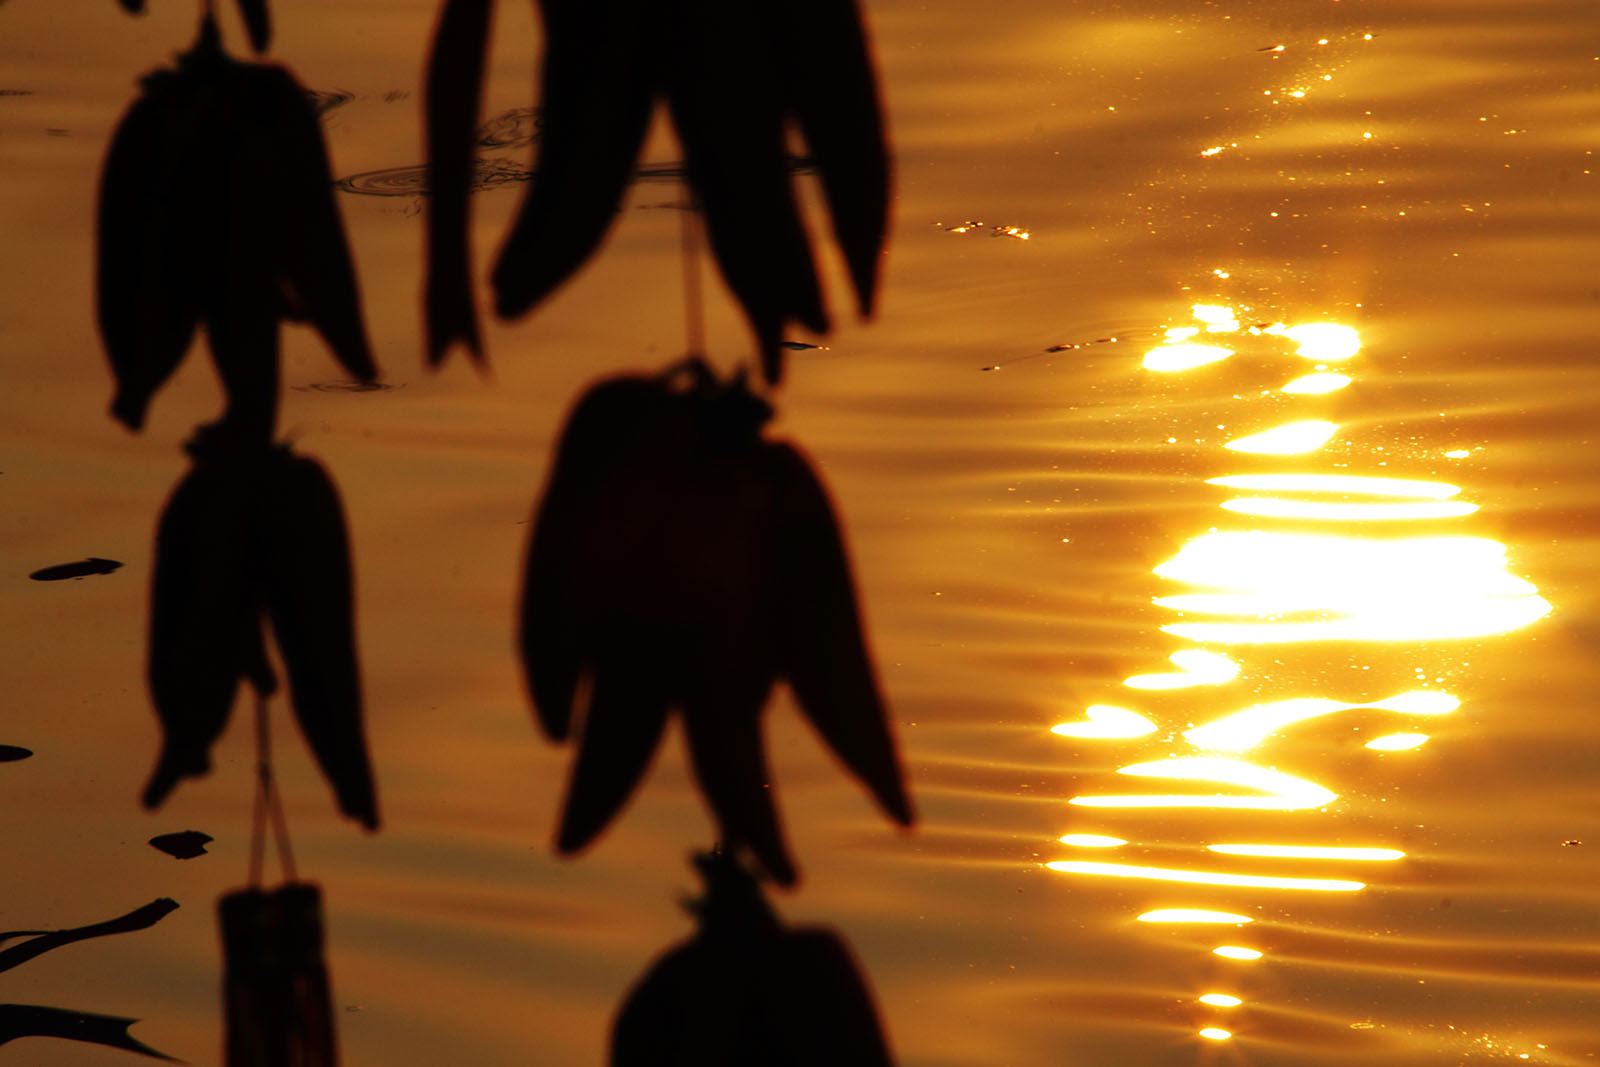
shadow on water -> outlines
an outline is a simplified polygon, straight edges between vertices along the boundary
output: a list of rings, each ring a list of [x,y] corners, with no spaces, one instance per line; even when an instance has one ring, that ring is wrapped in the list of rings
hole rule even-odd
[[[755,878],[728,852],[711,852],[692,859],[707,887],[704,896],[685,905],[699,924],[693,937],[663,954],[635,984],[620,1007],[612,1033],[610,1067],[732,1067],[743,1063],[776,1067],[876,1067],[893,1063],[869,987],[842,937],[826,927],[784,925],[766,901]]]
[[[21,1038],[38,1036],[62,1038],[118,1048],[173,1062],[178,1062],[132,1037],[127,1030],[138,1020],[36,1005],[0,1004],[0,1046]],[[160,898],[117,918],[74,928],[53,931],[23,930],[0,932],[0,946],[20,938],[27,939],[8,948],[0,947],[0,972],[6,971],[62,946],[99,937],[148,929],[179,907],[176,901]]]
[[[786,680],[818,733],[895,821],[907,826],[913,819],[859,617],[848,561],[831,504],[806,459],[794,446],[761,436],[772,407],[749,391],[743,377],[721,383],[703,362],[690,360],[654,377],[620,377],[601,382],[579,399],[564,429],[529,547],[522,599],[520,645],[530,693],[547,737],[564,741],[579,714],[582,733],[556,844],[563,853],[589,845],[624,805],[655,752],[672,708],[681,710],[694,772],[730,850],[748,845],[774,880],[789,886],[799,877],[780,830],[761,738],[760,716],[776,681]]]

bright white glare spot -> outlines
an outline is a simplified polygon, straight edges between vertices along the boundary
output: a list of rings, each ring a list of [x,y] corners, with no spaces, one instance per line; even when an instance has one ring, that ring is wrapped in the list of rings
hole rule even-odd
[[[1206,332],[1233,332],[1238,330],[1240,325],[1232,309],[1224,306],[1198,304],[1192,306],[1192,313],[1195,318],[1205,324]]]
[[[1220,506],[1224,509],[1238,513],[1266,517],[1345,521],[1422,520],[1458,517],[1478,511],[1478,505],[1460,501],[1396,503],[1312,502],[1270,497],[1265,498],[1241,498],[1224,501]]]
[[[1305,420],[1285,424],[1266,431],[1227,442],[1224,447],[1233,451],[1257,454],[1287,455],[1304,453],[1316,450],[1326,443],[1338,429],[1337,424],[1323,420]]]
[[[1214,993],[1208,993],[1197,998],[1199,1002],[1218,1007],[1234,1007],[1242,1004],[1242,999],[1228,994]]]
[[[1199,333],[1199,327],[1173,327],[1166,330],[1164,336],[1167,341],[1176,343],[1187,340]]]
[[[1240,946],[1224,945],[1212,949],[1214,955],[1235,960],[1248,961],[1260,959],[1264,955],[1260,951]]]
[[[1146,762],[1120,768],[1119,773],[1134,776],[1217,783],[1258,790],[1261,795],[1215,794],[1153,794],[1093,795],[1074,797],[1069,802],[1074,805],[1101,807],[1168,807],[1291,810],[1321,807],[1338,798],[1337,794],[1305,779],[1235,760],[1213,757],[1183,757]]]
[[[1447,458],[1452,458],[1456,459],[1469,457],[1471,450],[1461,449],[1445,451],[1444,456]]]
[[[1189,343],[1181,343],[1162,346],[1148,351],[1141,362],[1144,369],[1160,372],[1175,372],[1215,363],[1233,354],[1233,350],[1222,347]]]
[[[1379,737],[1367,742],[1365,748],[1380,751],[1400,751],[1411,750],[1419,747],[1429,739],[1429,735],[1418,733],[1397,733]]]
[[[1288,394],[1309,395],[1326,394],[1348,386],[1352,380],[1349,376],[1331,372],[1309,374],[1295,379],[1281,387],[1281,392]]]
[[[1416,498],[1442,501],[1460,493],[1459,487],[1447,483],[1393,478],[1329,474],[1256,474],[1227,476],[1209,479],[1207,484],[1239,489],[1274,491],[1294,491]]]
[[[1251,917],[1232,913],[1200,909],[1158,909],[1138,915],[1137,921],[1156,923],[1195,923],[1240,924],[1250,923],[1254,921]]]
[[[1404,857],[1405,853],[1400,850],[1381,848],[1272,845],[1261,844],[1213,844],[1207,846],[1208,850],[1223,854],[1265,857],[1362,861],[1393,861]]]
[[[1319,362],[1338,362],[1355,355],[1361,348],[1359,334],[1351,327],[1329,323],[1317,323],[1292,326],[1280,332],[1299,344],[1296,355]]]
[[[1086,738],[1128,738],[1141,736],[1156,731],[1157,725],[1144,716],[1129,710],[1105,705],[1094,705],[1085,710],[1087,721],[1057,724],[1051,728],[1051,732],[1063,736]]]
[[[1290,97],[1299,98],[1304,98],[1306,94],[1304,90],[1294,90],[1289,93]]]
[[[1127,844],[1126,840],[1110,836],[1087,834],[1069,834],[1058,838],[1061,843],[1077,847],[1102,848],[1117,847]]]
[[[1237,663],[1224,654],[1195,649],[1173,652],[1168,659],[1179,668],[1178,672],[1134,675],[1126,679],[1123,684],[1132,688],[1152,690],[1168,690],[1226,683],[1239,675],[1240,669]]]
[[[1188,542],[1174,558],[1155,568],[1155,574],[1221,592],[1160,598],[1156,604],[1178,611],[1256,617],[1261,621],[1233,623],[1173,623],[1162,630],[1198,642],[1262,644],[1315,640],[1415,640],[1482,636],[1519,629],[1552,611],[1531,583],[1506,572],[1506,546],[1490,539],[1463,537],[1380,539],[1247,531],[1207,533]]]
[[[1451,713],[1461,704],[1457,698],[1438,691],[1417,691],[1370,703],[1346,703],[1324,698],[1300,698],[1255,705],[1186,731],[1184,736],[1198,747],[1226,751],[1245,751],[1289,725],[1343,710],[1359,708],[1374,708],[1412,714],[1436,715]]]
[[[1199,1031],[1199,1035],[1210,1040],[1219,1041],[1231,1039],[1232,1035],[1230,1031],[1221,1028],[1209,1027]]]
[[[1241,875],[1216,872],[1184,870],[1117,864],[1070,861],[1054,861],[1046,864],[1049,869],[1061,872],[1186,883],[1253,888],[1342,892],[1360,891],[1366,885],[1358,881]]]

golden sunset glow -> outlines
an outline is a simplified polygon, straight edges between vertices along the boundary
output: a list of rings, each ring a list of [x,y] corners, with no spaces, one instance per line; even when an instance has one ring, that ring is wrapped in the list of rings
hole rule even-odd
[[[1403,751],[1418,748],[1429,740],[1429,735],[1420,733],[1395,733],[1376,738],[1366,743],[1365,748],[1380,751]]]
[[[1157,598],[1156,604],[1179,612],[1258,617],[1256,622],[1176,623],[1161,627],[1170,634],[1201,642],[1265,644],[1315,640],[1418,640],[1489,635],[1520,628],[1552,610],[1532,584],[1507,572],[1505,546],[1489,539],[1462,537],[1384,539],[1248,531],[1205,534],[1188,542],[1174,558],[1154,569],[1159,576],[1225,592]]]
[[[1330,393],[1346,387],[1352,382],[1352,378],[1346,375],[1333,372],[1318,372],[1296,378],[1281,387],[1281,393],[1296,395],[1320,395]]]
[[[1239,323],[1233,309],[1225,306],[1200,304],[1192,306],[1191,311],[1194,318],[1203,323],[1208,332],[1232,332],[1239,329]]]
[[[1165,344],[1146,352],[1142,364],[1145,369],[1160,372],[1177,372],[1217,362],[1232,355],[1234,350],[1216,346],[1190,343]]]
[[[1069,800],[1073,805],[1100,807],[1170,807],[1292,810],[1321,807],[1337,798],[1336,794],[1308,780],[1240,761],[1213,757],[1185,757],[1153,761],[1120,768],[1119,773],[1134,776],[1227,784],[1258,791],[1257,795],[1223,794],[1140,794],[1079,796]]]
[[[1218,1007],[1236,1007],[1243,1003],[1242,999],[1232,995],[1220,993],[1208,993],[1197,998],[1199,1002]]]
[[[1224,945],[1213,948],[1212,953],[1220,957],[1241,961],[1253,961],[1262,958],[1263,953],[1257,950],[1240,946]]]
[[[1157,730],[1157,726],[1144,716],[1126,709],[1104,705],[1092,705],[1085,710],[1086,721],[1056,724],[1050,731],[1061,736],[1111,739],[1139,737]]]
[[[1327,443],[1338,429],[1337,424],[1323,420],[1304,420],[1285,424],[1266,431],[1233,440],[1223,446],[1229,450],[1253,454],[1296,455],[1314,451]]]
[[[1126,840],[1110,836],[1087,834],[1069,834],[1058,838],[1061,843],[1077,847],[1102,848],[1118,847],[1127,844]]]
[[[1251,856],[1305,859],[1324,859],[1346,861],[1393,861],[1404,857],[1405,853],[1399,850],[1380,848],[1304,846],[1256,844],[1213,844],[1207,846],[1208,850],[1223,854]]]
[[[1478,511],[1478,505],[1460,501],[1430,501],[1395,503],[1304,501],[1272,497],[1252,497],[1227,500],[1220,505],[1223,509],[1238,513],[1265,517],[1344,521],[1424,520],[1458,517]]]
[[[1299,698],[1251,706],[1185,732],[1184,737],[1199,747],[1225,751],[1244,751],[1291,725],[1342,710],[1369,708],[1425,715],[1447,714],[1459,708],[1459,699],[1439,691],[1417,691],[1370,703],[1347,703],[1324,698]]]
[[[1206,480],[1208,484],[1229,488],[1278,492],[1297,492],[1413,498],[1428,500],[1446,500],[1459,494],[1460,488],[1449,483],[1395,478],[1313,473],[1231,475]]]
[[[1343,880],[1242,875],[1237,874],[1079,861],[1055,861],[1045,864],[1049,869],[1066,873],[1248,888],[1342,892],[1359,891],[1365,887],[1363,882]]]
[[[1354,356],[1361,348],[1359,334],[1351,327],[1329,323],[1316,323],[1289,327],[1273,326],[1263,332],[1284,336],[1298,343],[1296,355],[1318,362],[1338,362]]]
[[[1254,922],[1251,917],[1233,913],[1202,909],[1158,909],[1138,915],[1136,921],[1154,923],[1175,923],[1244,924]]]
[[[1238,676],[1240,669],[1237,663],[1223,654],[1196,649],[1173,652],[1168,659],[1179,668],[1178,672],[1136,675],[1125,679],[1123,684],[1132,688],[1154,690],[1168,690],[1226,683]]]

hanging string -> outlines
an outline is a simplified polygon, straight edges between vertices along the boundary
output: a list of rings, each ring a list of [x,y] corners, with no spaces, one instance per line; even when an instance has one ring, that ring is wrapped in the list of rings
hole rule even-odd
[[[286,883],[298,881],[292,853],[286,819],[281,800],[271,769],[270,729],[265,695],[256,692],[255,717],[257,760],[257,785],[253,807],[249,875],[251,886],[260,887],[263,880],[266,823],[271,820],[281,870]]]
[[[700,279],[700,230],[701,218],[699,204],[692,191],[686,190],[687,206],[682,213],[681,250],[683,265],[685,309],[686,346],[689,356],[704,356],[704,337],[703,304]]]

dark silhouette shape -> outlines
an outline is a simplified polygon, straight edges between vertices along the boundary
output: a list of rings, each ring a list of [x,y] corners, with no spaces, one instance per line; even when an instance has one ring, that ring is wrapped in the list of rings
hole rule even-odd
[[[56,948],[79,941],[112,934],[141,930],[152,926],[178,907],[176,902],[168,898],[160,898],[117,918],[80,927],[53,931],[22,930],[0,932],[0,944],[23,936],[31,939],[0,951],[0,972],[8,970]]]
[[[0,1046],[19,1038],[34,1036],[55,1037],[119,1048],[170,1062],[183,1062],[164,1054],[132,1037],[127,1031],[138,1020],[34,1005],[0,1004]]]
[[[236,62],[221,51],[214,20],[205,17],[198,40],[173,68],[157,70],[141,79],[142,91],[114,132],[102,176],[98,220],[98,320],[117,385],[111,413],[133,430],[141,429],[151,397],[175,370],[201,322],[228,400],[220,429],[242,440],[266,444],[272,437],[278,400],[278,326],[283,318],[307,321],[318,330],[349,375],[365,380],[377,377],[363,324],[352,263],[334,200],[332,181],[317,119],[303,87],[281,66]]]
[[[154,836],[147,842],[160,851],[181,860],[191,859],[208,852],[204,846],[215,839],[209,835],[194,829]]]
[[[6,745],[0,745],[0,762],[7,762],[23,760],[34,755],[32,750],[18,746]]]
[[[428,268],[424,296],[428,364],[436,367],[454,344],[465,344],[472,359],[482,365],[484,356],[471,277],[468,231],[468,195],[473,175],[477,117],[481,109],[483,71],[488,43],[489,0],[445,0],[434,36],[425,82],[426,133],[430,200],[427,218]]]
[[[785,127],[792,123],[804,137],[820,171],[836,239],[844,253],[862,314],[871,314],[888,213],[888,158],[875,78],[855,0],[781,0],[756,4],[728,0],[540,0],[545,36],[537,176],[491,274],[499,316],[521,316],[569,278],[597,248],[610,225],[642,144],[655,98],[664,97],[687,158],[689,182],[705,213],[710,242],[724,277],[750,320],[769,382],[782,378],[781,332],[794,320],[820,333],[828,327],[806,234],[797,211],[784,160]],[[470,281],[466,201],[487,36],[488,0],[446,0],[429,65],[427,102],[429,155],[436,193],[429,205],[428,358],[436,365],[456,341],[482,359]]]
[[[41,568],[28,576],[35,581],[56,581],[68,579],[78,579],[90,575],[110,574],[124,565],[119,561],[95,557],[90,557],[83,560]]]
[[[613,1027],[610,1067],[887,1067],[892,1061],[870,991],[843,939],[824,927],[786,927],[773,912],[754,879],[729,854],[712,853],[693,858],[706,884],[706,897],[689,906],[700,922],[695,936],[664,954],[629,992]]]
[[[33,1005],[0,1004],[0,1046],[19,1038],[33,1036],[59,1037],[120,1048],[167,1060],[171,1058],[131,1037],[126,1031],[136,1020]],[[80,927],[54,931],[22,930],[0,932],[0,945],[18,938],[29,938],[0,952],[0,972],[6,971],[52,950],[75,942],[113,934],[142,930],[152,926],[179,906],[170,898],[159,898],[117,918]]]
[[[271,37],[271,22],[266,0],[238,0],[238,7],[253,49],[258,53],[265,52],[270,45]],[[145,9],[145,0],[118,0],[119,4],[127,11],[133,14],[143,14]]]
[[[224,953],[225,1063],[228,1067],[333,1067],[338,1059],[328,977],[323,956],[323,925],[319,887],[308,883],[291,883],[272,891],[251,888],[224,895],[217,906]]]
[[[203,433],[188,446],[196,462],[169,499],[158,528],[151,605],[148,681],[165,736],[162,754],[142,797],[146,808],[159,807],[180,779],[209,772],[209,749],[226,725],[240,681],[248,681],[262,698],[275,691],[276,681],[266,656],[260,616],[267,615],[288,673],[294,715],[344,813],[374,830],[379,820],[363,725],[348,538],[336,488],[318,462],[280,447],[230,452],[227,440]]]
[[[748,846],[775,880],[790,885],[798,878],[780,831],[762,745],[760,718],[774,681],[786,679],[816,730],[895,821],[909,825],[912,814],[862,631],[847,557],[827,495],[799,450],[760,436],[772,410],[738,379],[720,384],[702,362],[692,360],[658,377],[617,377],[590,388],[570,415],[536,520],[527,558],[519,640],[530,693],[545,734],[565,740],[581,690],[582,737],[557,838],[557,849],[570,854],[591,842],[624,804],[654,753],[671,707],[681,709],[696,777],[729,847]]]

